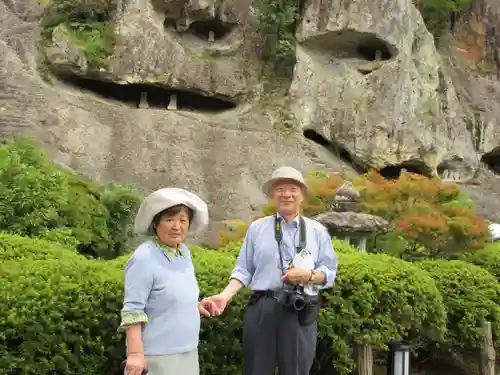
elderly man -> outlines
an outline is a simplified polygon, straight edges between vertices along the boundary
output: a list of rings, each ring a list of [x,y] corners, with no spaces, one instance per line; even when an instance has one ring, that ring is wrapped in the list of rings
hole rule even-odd
[[[332,286],[336,277],[337,259],[328,232],[320,223],[299,215],[301,205],[308,190],[301,173],[290,167],[282,167],[275,171],[270,180],[264,184],[263,191],[269,198],[274,200],[277,206],[277,214],[257,220],[250,225],[228,285],[221,293],[209,298],[217,304],[219,315],[223,311],[229,301],[241,288],[250,286],[252,294],[247,306],[244,319],[244,375],[274,375],[277,364],[280,375],[308,375],[315,356],[317,330],[317,318],[320,306],[318,291]]]

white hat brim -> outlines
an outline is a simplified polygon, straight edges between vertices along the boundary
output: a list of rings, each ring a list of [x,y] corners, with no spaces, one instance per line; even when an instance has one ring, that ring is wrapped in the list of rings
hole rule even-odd
[[[193,217],[190,226],[190,232],[199,232],[206,228],[209,221],[208,208],[206,203],[196,195],[183,189],[175,188],[162,188],[152,193],[143,200],[135,218],[134,227],[134,231],[138,234],[150,234],[150,227],[155,216],[159,213],[171,207],[182,204],[190,208],[193,212]]]
[[[272,190],[274,185],[280,181],[288,180],[293,181],[299,185],[302,189],[305,195],[309,195],[309,189],[307,185],[301,181],[290,177],[280,177],[278,178],[272,178],[267,181],[263,184],[262,189],[263,193],[268,197],[272,197]]]

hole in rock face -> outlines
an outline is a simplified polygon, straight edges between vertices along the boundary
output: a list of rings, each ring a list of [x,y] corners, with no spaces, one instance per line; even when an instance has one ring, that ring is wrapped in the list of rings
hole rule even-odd
[[[429,177],[430,175],[430,171],[428,167],[422,162],[418,161],[408,161],[403,163],[394,165],[389,165],[379,170],[380,175],[386,179],[391,180],[399,178],[403,169],[410,173],[418,174]]]
[[[481,158],[481,162],[482,162],[493,172],[500,175],[500,147],[498,147],[489,152],[484,154]]]
[[[212,32],[215,40],[219,40],[223,38],[231,32],[232,28],[231,24],[224,23],[218,20],[208,20],[206,21],[196,21],[189,25],[189,29],[192,33],[199,37],[203,39],[208,39],[211,31]]]
[[[310,38],[303,42],[303,46],[313,49],[326,55],[333,55],[335,58],[343,60],[354,67],[363,74],[368,74],[377,69],[385,62],[395,58],[398,53],[397,48],[373,33],[360,32],[353,30],[342,30],[340,31],[330,32]]]
[[[362,40],[356,49],[356,52],[366,60],[371,61],[388,60],[392,58],[392,54],[387,45],[380,39],[373,37],[373,38]]]
[[[185,90],[171,89],[158,86],[151,84],[120,84],[72,76],[59,76],[62,81],[70,85],[96,94],[104,98],[121,102],[135,108],[148,108],[180,110],[204,112],[219,112],[235,108],[236,104],[229,100],[206,96]]]
[[[224,22],[218,19],[202,20],[195,21],[189,24],[189,26],[184,22],[180,22],[174,19],[166,18],[163,26],[173,28],[177,32],[182,34],[187,33],[191,34],[203,40],[214,41],[221,40],[231,33],[235,25]]]
[[[304,129],[303,134],[305,138],[310,140],[323,147],[333,154],[345,163],[349,165],[357,172],[361,174],[367,171],[362,165],[355,160],[348,150],[337,142],[333,141],[330,141],[314,130],[312,129]]]

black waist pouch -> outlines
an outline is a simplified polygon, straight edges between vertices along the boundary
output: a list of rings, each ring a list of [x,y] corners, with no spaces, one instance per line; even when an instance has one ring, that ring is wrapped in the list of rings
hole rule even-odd
[[[298,313],[298,320],[300,325],[305,326],[309,325],[315,322],[318,318],[320,309],[322,305],[319,297],[313,297],[315,298],[310,298],[306,300],[306,304],[303,310]]]

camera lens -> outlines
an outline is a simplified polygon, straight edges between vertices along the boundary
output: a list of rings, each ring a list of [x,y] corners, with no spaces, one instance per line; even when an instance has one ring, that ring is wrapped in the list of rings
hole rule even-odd
[[[296,298],[293,303],[293,306],[296,311],[300,311],[304,309],[305,305],[305,303],[304,299],[300,298]]]

